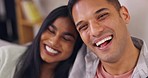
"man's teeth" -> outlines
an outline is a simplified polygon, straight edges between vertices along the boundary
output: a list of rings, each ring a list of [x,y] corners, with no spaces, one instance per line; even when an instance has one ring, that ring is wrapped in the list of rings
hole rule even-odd
[[[59,52],[47,46],[45,47],[48,52],[56,54]]]
[[[97,47],[98,46],[105,42],[106,41],[110,40],[111,38],[112,40],[112,36],[108,36],[110,37],[107,37],[96,43]]]

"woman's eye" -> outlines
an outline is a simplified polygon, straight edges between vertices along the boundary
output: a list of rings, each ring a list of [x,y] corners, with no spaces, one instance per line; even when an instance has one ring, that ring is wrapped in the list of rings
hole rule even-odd
[[[108,13],[102,13],[104,14],[100,14],[97,18],[99,20],[103,20],[110,14]]]
[[[55,34],[54,28],[51,26],[50,25],[48,29],[49,31],[50,32],[54,34]]]
[[[66,35],[62,37],[64,38],[63,39],[67,41],[71,41],[75,39],[71,36],[67,35]]]

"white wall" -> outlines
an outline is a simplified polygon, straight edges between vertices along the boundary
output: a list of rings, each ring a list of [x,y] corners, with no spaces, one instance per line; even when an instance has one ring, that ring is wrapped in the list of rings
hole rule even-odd
[[[127,7],[131,17],[131,21],[128,28],[132,36],[135,36],[139,38],[144,39],[147,45],[148,45],[148,34],[147,36],[148,32],[148,0],[119,0],[121,4],[126,6]]]
[[[42,15],[45,19],[47,15],[54,9],[62,5],[66,5],[68,1],[69,0],[33,0],[33,1]],[[34,34],[35,37],[37,33],[38,33],[39,27],[40,26],[34,26],[33,30]]]
[[[33,0],[41,12],[41,13],[45,18],[47,16],[49,12],[50,12],[55,8],[59,7],[59,6],[67,4],[68,0]]]

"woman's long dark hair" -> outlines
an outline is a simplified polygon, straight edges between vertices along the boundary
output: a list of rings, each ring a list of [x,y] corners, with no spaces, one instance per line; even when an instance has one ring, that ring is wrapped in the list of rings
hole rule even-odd
[[[42,34],[48,27],[49,26],[58,18],[61,17],[67,17],[71,18],[70,17],[67,6],[63,6],[59,7],[53,10],[46,18],[42,24],[42,25],[37,35],[34,39],[31,45],[29,45],[27,50],[23,53],[19,59],[16,69],[14,76],[14,78],[39,78],[40,76],[41,64],[42,66],[43,61],[40,56],[40,39]],[[78,36],[77,41],[76,41],[72,55],[66,60],[63,61],[59,63],[60,64],[56,67],[55,71],[54,78],[68,78],[68,76],[69,70],[72,65],[73,64],[78,51],[82,44],[82,41],[79,35]]]

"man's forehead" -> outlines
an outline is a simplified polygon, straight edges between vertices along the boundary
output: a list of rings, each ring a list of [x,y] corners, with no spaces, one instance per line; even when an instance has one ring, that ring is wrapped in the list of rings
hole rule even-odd
[[[72,16],[73,14],[74,20],[75,20],[79,18],[87,18],[88,15],[92,15],[92,16],[96,14],[94,13],[97,13],[103,10],[102,9],[102,8],[106,8],[106,6],[105,6],[100,3],[96,3],[90,0],[89,1],[87,0],[80,0],[80,1],[76,3],[73,7],[72,12]],[[100,0],[96,0],[94,1],[98,1]]]

